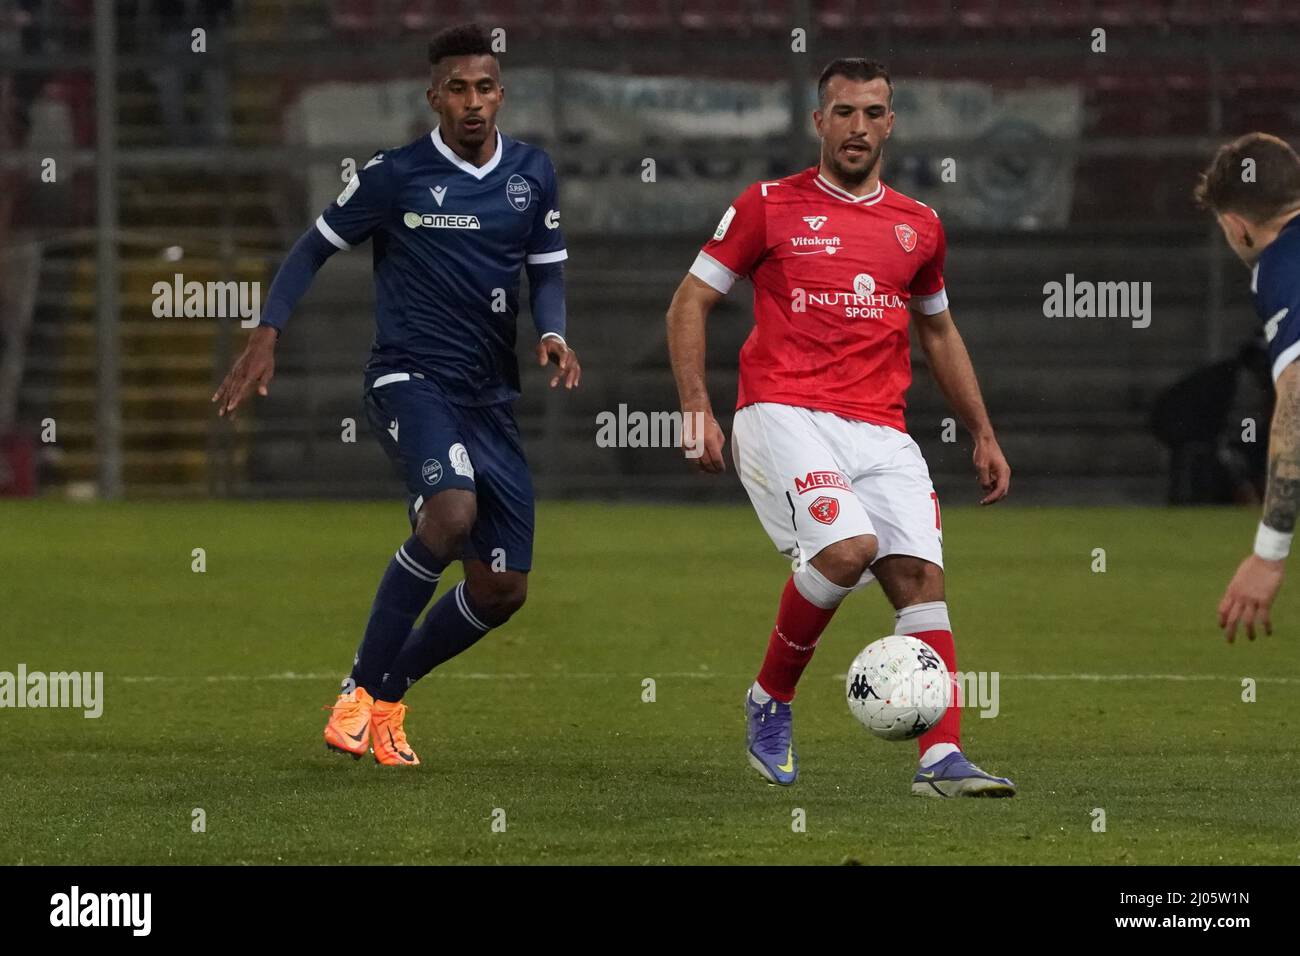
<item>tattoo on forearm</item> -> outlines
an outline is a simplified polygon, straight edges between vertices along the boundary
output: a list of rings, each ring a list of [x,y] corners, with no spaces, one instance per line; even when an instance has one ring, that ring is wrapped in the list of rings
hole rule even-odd
[[[1300,506],[1300,390],[1290,383],[1290,387],[1279,389],[1270,438],[1268,479],[1264,507],[1263,522],[1267,527],[1286,533],[1294,533]]]

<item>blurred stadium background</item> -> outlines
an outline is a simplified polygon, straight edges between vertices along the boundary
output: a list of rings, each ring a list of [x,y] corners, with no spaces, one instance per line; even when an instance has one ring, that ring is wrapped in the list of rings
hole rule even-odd
[[[753,180],[783,176],[817,160],[809,115],[816,72],[834,56],[865,55],[886,61],[895,78],[898,128],[885,159],[885,181],[937,207],[949,230],[948,287],[1015,476],[1013,500],[1048,503],[1142,503],[1233,496],[1242,469],[1239,418],[1266,415],[1270,396],[1231,363],[1190,382],[1184,399],[1205,398],[1216,426],[1184,447],[1171,483],[1171,453],[1152,433],[1150,416],[1163,390],[1193,371],[1232,357],[1257,332],[1244,273],[1188,196],[1197,171],[1224,138],[1260,128],[1293,140],[1300,121],[1300,6],[1288,0],[1027,3],[1010,0],[816,1],[563,0],[555,3],[365,0],[0,0],[0,444],[0,493],[86,496],[389,497],[401,494],[360,413],[360,373],[372,330],[369,251],[336,256],[322,272],[281,343],[276,383],[234,426],[214,418],[208,399],[246,334],[235,319],[155,318],[152,285],[163,280],[261,281],[264,295],[282,255],[340,188],[345,164],[428,131],[426,38],[441,26],[468,19],[505,31],[503,130],[549,149],[560,172],[569,261],[570,336],[586,367],[580,395],[553,395],[527,371],[519,412],[541,496],[743,500],[738,481],[700,481],[671,451],[597,448],[597,412],[675,409],[662,317],[676,284],[732,197]],[[1042,285],[1070,274],[1095,281],[1151,281],[1155,301],[1149,329],[1122,319],[1045,319]],[[966,444],[940,441],[946,410],[918,355],[908,423],[928,456],[940,493],[956,503],[974,499]],[[711,387],[719,411],[734,404],[737,352],[750,326],[746,286],[710,324]],[[1243,386],[1218,403],[1205,383],[1239,380]],[[191,53],[192,29],[206,30],[206,53]],[[339,440],[347,418],[360,423],[355,444]],[[806,53],[792,50],[792,29],[806,29]],[[1105,29],[1106,52],[1093,52],[1095,28]],[[521,316],[521,349],[533,340]]]

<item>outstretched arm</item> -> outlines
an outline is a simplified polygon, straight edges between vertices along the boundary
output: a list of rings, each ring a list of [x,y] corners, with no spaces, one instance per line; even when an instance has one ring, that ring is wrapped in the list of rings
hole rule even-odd
[[[929,315],[913,312],[919,340],[927,358],[931,372],[948,404],[961,420],[975,440],[974,462],[979,482],[986,495],[979,504],[992,504],[1005,497],[1009,488],[1010,468],[1000,448],[983,402],[976,375],[965,345],[948,309],[944,307],[940,312]]]
[[[713,415],[705,380],[705,363],[706,325],[708,315],[724,294],[688,272],[676,291],[667,313],[667,336],[672,367],[678,390],[683,419],[682,432],[684,445],[702,470],[715,473],[726,471],[722,450],[725,438]],[[697,432],[697,425],[702,425],[702,433]]]
[[[259,395],[265,396],[274,373],[274,350],[276,342],[292,311],[310,286],[316,273],[337,248],[326,239],[315,225],[299,238],[282,264],[273,281],[258,326],[251,335],[243,351],[213,396],[219,416],[234,412],[237,407],[255,388]]]
[[[549,383],[553,389],[562,381],[568,390],[580,385],[581,369],[576,352],[569,347],[565,338],[566,326],[566,311],[563,261],[542,264],[527,264],[526,269],[529,281],[531,315],[539,337],[535,351],[540,366],[545,367],[551,360],[557,364],[557,370]]]
[[[1262,520],[1257,532],[1254,553],[1241,562],[1218,607],[1219,624],[1229,642],[1234,640],[1238,623],[1243,626],[1249,639],[1254,640],[1256,625],[1261,626],[1266,634],[1272,634],[1270,610],[1282,583],[1285,565],[1300,508],[1300,363],[1292,362],[1283,369],[1276,382],[1276,402],[1270,431],[1268,476]]]

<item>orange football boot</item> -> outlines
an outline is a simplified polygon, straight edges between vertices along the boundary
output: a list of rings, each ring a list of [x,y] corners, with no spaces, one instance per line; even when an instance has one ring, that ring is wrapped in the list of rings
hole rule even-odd
[[[370,729],[373,752],[377,763],[386,766],[414,766],[421,762],[410,747],[403,728],[403,723],[407,708],[405,704],[376,701],[370,714]]]
[[[364,688],[358,687],[351,692],[341,693],[333,706],[324,708],[332,711],[324,730],[324,739],[328,749],[350,755],[355,759],[360,759],[370,747],[370,726],[372,709],[376,702]]]

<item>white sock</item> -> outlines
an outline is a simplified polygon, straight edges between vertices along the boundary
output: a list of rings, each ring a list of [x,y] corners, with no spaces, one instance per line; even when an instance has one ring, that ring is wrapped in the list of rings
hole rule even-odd
[[[959,748],[955,745],[951,743],[941,743],[930,746],[921,757],[920,761],[920,765],[922,769],[933,765],[952,753],[959,752]]]
[[[750,692],[753,700],[761,705],[766,705],[772,698],[760,685],[757,681],[755,681]]]

